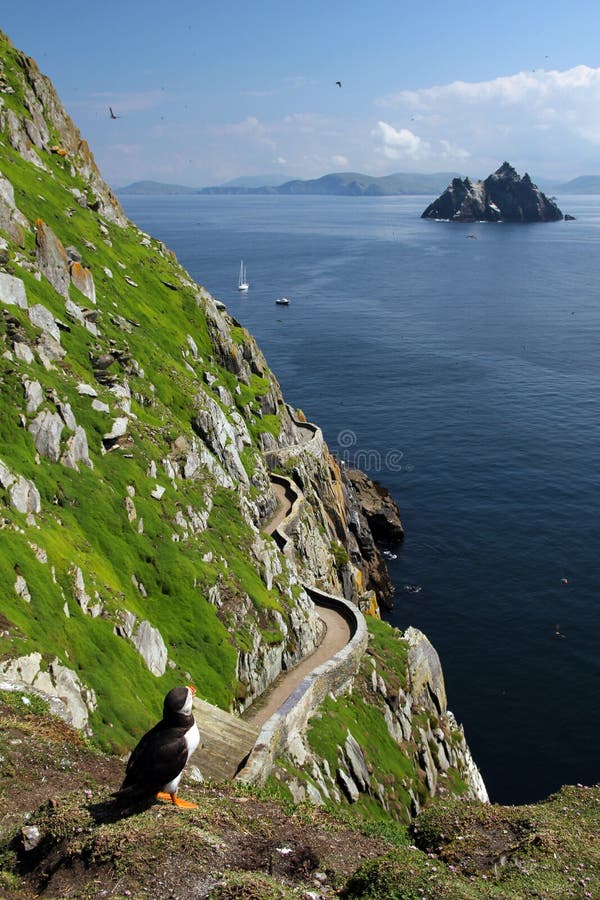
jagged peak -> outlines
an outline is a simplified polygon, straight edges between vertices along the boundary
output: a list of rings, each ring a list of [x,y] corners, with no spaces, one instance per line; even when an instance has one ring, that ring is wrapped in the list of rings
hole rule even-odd
[[[515,168],[508,162],[504,161],[500,167],[494,172],[492,177],[496,176],[504,178],[508,177],[515,180],[519,181],[520,177],[517,172]]]
[[[512,165],[506,161],[483,181],[474,181],[467,177],[463,181],[455,178],[449,188],[422,213],[421,217],[457,221],[512,221],[516,222],[549,221],[557,221],[563,218],[563,214],[553,200],[547,198],[532,181],[527,173],[522,179]]]

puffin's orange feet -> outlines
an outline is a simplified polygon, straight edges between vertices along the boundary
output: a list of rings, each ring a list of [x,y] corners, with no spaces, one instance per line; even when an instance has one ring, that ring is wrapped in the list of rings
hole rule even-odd
[[[171,797],[172,801],[177,807],[182,808],[189,809],[193,809],[197,808],[197,804],[180,798],[174,793]]]
[[[157,793],[156,799],[165,802],[170,802],[180,808],[194,809],[197,808],[197,804],[179,798],[176,793],[167,793],[162,791]]]

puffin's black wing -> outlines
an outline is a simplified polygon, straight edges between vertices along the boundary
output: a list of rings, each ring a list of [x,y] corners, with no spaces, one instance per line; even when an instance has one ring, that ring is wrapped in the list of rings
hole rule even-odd
[[[127,764],[125,778],[117,795],[121,797],[150,798],[183,770],[187,760],[187,747],[185,739],[186,727],[169,727],[160,722],[144,735],[133,751]]]

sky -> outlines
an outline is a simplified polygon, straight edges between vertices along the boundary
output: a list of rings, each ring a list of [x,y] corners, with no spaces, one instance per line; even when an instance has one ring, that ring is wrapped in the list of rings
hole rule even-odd
[[[143,179],[201,187],[224,183],[239,176],[280,174],[281,181],[347,171],[384,175],[396,172],[455,172],[475,178],[485,177],[507,160],[522,174],[558,181],[600,172],[600,8],[598,0],[504,0],[498,4],[483,0],[346,0],[306,0],[298,4],[261,0],[161,0],[105,0],[99,3],[34,2],[9,4],[0,14],[0,29],[51,78],[66,108],[88,142],[105,179],[115,188]],[[110,119],[109,106],[119,118]]]

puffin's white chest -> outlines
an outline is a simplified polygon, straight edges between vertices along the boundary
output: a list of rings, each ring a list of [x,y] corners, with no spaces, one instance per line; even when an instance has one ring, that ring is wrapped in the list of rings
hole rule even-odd
[[[185,765],[189,761],[190,757],[199,745],[200,739],[199,731],[196,723],[193,724],[184,735],[184,740],[187,746],[187,756]],[[181,772],[173,779],[162,787],[162,790],[167,793],[176,793],[183,774],[183,767]]]
[[[184,737],[187,747],[187,761],[198,747],[200,740],[200,736],[197,724],[195,722],[186,733]]]

